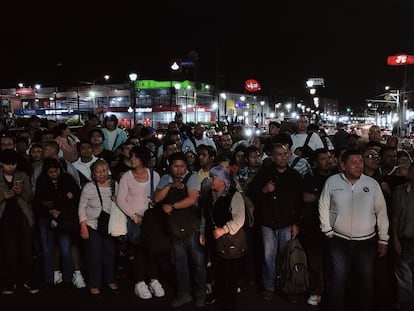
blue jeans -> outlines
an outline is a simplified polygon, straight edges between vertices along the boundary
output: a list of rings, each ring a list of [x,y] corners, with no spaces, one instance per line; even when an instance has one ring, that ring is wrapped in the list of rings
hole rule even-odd
[[[342,311],[345,310],[345,294],[350,276],[352,275],[357,277],[355,284],[351,285],[353,292],[358,295],[357,300],[359,305],[357,310],[371,310],[373,305],[374,271],[374,265],[377,254],[377,239],[373,238],[363,241],[347,240],[335,236],[328,240],[329,255],[332,266],[330,286],[327,293],[328,303],[328,310]]]
[[[116,283],[115,268],[115,238],[110,236],[104,236],[96,230],[95,230],[87,226],[89,234],[89,239],[85,240],[85,247],[87,279],[88,287],[91,288],[99,288],[103,284]]]
[[[414,306],[413,276],[413,272],[411,266],[414,262],[414,241],[412,240],[401,239],[401,245],[402,251],[400,255],[396,254],[395,257],[395,274],[397,282],[398,294],[398,300],[402,310],[413,310]]]
[[[180,240],[174,240],[174,259],[176,271],[177,290],[178,294],[185,293],[192,293],[196,296],[205,296],[206,292],[206,272],[205,249],[199,242],[199,232],[195,231],[190,237]],[[192,275],[190,280],[190,270]],[[194,286],[192,291],[191,284]]]
[[[58,243],[60,255],[63,280],[66,282],[72,282],[73,268],[71,253],[71,239],[70,235],[56,231],[50,228],[50,218],[40,217],[39,220],[39,227],[41,244],[42,248],[43,263],[44,281],[49,284],[54,284],[54,275],[55,265],[54,254],[56,245],[56,241]]]
[[[264,252],[264,264],[262,277],[263,281],[263,285],[264,289],[272,292],[275,290],[275,286],[277,274],[277,256],[280,251],[280,256],[282,256],[285,250],[287,242],[291,239],[291,227],[286,227],[279,229],[273,229],[269,227],[265,226],[261,226],[263,242]]]

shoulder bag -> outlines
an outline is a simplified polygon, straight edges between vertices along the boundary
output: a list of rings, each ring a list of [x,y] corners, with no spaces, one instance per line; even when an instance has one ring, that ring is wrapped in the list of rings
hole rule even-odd
[[[245,232],[243,227],[242,227],[234,234],[227,233],[215,240],[216,248],[217,252],[221,258],[229,260],[236,259],[243,257],[247,250],[247,241]],[[212,211],[212,207],[208,208],[213,227],[216,227]]]
[[[100,192],[99,187],[95,181],[95,184],[100,201],[102,209],[98,218],[98,220],[97,231],[103,235],[109,235],[108,226],[109,224],[110,214],[104,211],[103,206],[103,202],[102,197]]]

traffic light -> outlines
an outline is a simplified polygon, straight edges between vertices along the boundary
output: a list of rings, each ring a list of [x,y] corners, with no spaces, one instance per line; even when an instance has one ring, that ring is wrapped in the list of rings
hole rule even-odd
[[[349,114],[351,111],[351,109],[348,105],[346,108],[347,113]]]

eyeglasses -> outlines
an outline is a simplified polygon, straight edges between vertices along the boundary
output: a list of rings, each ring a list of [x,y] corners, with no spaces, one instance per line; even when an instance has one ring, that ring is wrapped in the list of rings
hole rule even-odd
[[[367,154],[369,155],[365,155],[364,158],[369,159],[373,159],[377,160],[379,159],[379,155],[371,154]]]

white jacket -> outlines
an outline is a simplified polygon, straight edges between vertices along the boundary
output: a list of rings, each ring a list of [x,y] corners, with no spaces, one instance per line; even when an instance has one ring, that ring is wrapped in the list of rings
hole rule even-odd
[[[372,238],[378,233],[379,239],[378,243],[387,244],[389,239],[388,231],[389,225],[385,200],[380,186],[376,180],[364,174],[352,185],[343,173],[338,173],[328,178],[323,188],[319,201],[319,206],[320,224],[322,232],[326,235],[334,233],[335,235],[348,240],[364,240]]]

